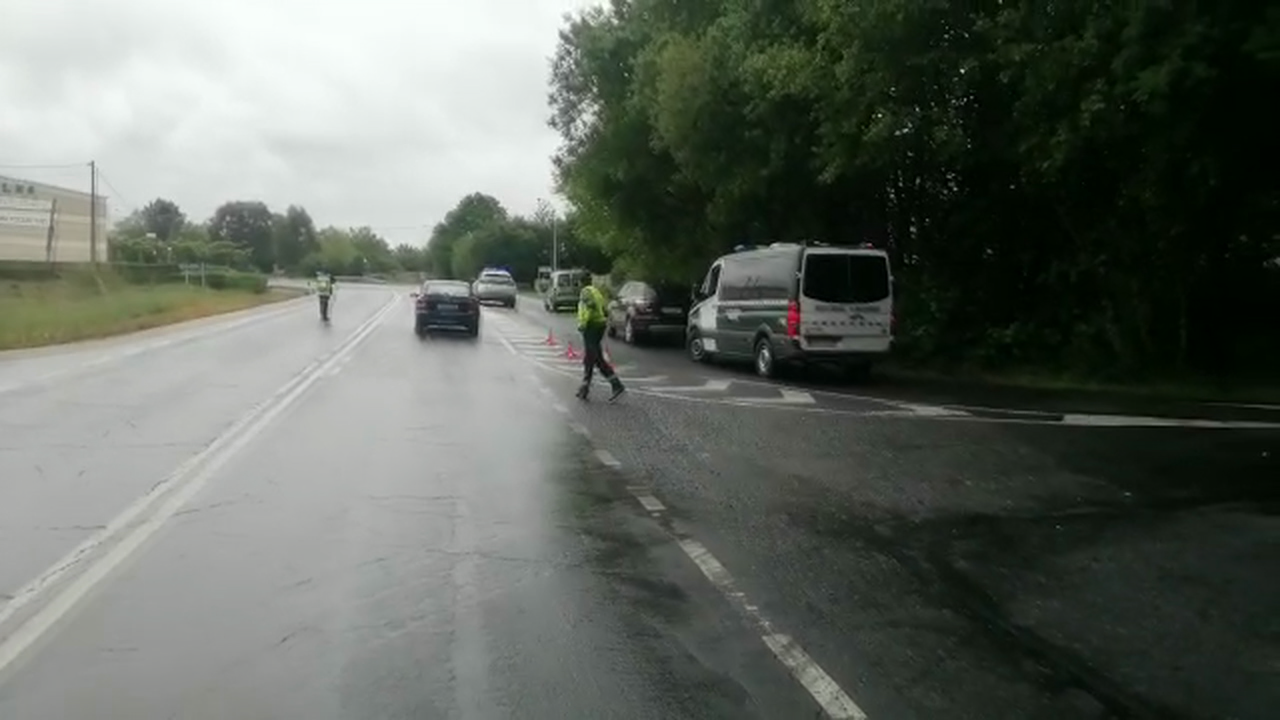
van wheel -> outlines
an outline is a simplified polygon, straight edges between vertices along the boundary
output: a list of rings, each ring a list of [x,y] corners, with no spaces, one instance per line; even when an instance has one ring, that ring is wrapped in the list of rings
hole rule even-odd
[[[699,332],[695,329],[690,331],[687,343],[687,347],[690,357],[694,362],[705,363],[709,362],[709,357],[706,352],[703,340]]]
[[[754,363],[755,369],[758,375],[765,378],[774,378],[776,375],[776,367],[774,355],[771,342],[768,337],[760,337],[756,343],[754,353]]]

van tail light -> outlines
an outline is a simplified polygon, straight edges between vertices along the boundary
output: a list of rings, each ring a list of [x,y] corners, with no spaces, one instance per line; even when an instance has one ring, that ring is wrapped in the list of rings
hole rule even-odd
[[[786,318],[787,328],[787,337],[794,339],[798,338],[800,334],[800,320],[801,316],[798,301],[789,301]]]

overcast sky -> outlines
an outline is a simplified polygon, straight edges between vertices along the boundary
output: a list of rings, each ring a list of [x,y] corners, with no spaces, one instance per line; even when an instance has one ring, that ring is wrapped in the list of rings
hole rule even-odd
[[[113,0],[0,0],[0,173],[88,190],[88,170],[75,167],[21,167],[99,162],[114,219],[157,196],[173,199],[194,219],[204,219],[225,199],[260,199],[279,211],[292,202],[307,207],[318,225],[370,225],[394,243],[424,241],[430,227],[464,195],[475,190],[492,194],[514,212],[528,212],[552,190],[550,157],[558,140],[546,123],[549,62],[564,12],[597,3],[586,0]]]

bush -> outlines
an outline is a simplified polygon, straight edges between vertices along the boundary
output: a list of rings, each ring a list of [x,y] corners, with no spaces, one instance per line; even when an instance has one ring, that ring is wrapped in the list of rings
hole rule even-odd
[[[268,277],[261,273],[230,270],[206,271],[205,280],[206,287],[217,290],[242,290],[257,293],[264,293],[267,289]]]

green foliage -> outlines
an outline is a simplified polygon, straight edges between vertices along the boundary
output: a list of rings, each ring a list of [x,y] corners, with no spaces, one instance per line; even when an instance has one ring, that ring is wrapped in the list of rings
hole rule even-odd
[[[1277,348],[1256,318],[1280,314],[1279,280],[1263,264],[1279,255],[1280,195],[1263,151],[1280,125],[1280,107],[1258,102],[1258,88],[1275,86],[1280,70],[1280,16],[1264,3],[974,4],[921,1],[633,0],[585,10],[566,20],[552,65],[551,123],[564,140],[555,160],[560,189],[573,205],[576,228],[615,259],[622,274],[686,281],[701,275],[709,260],[740,243],[784,241],[874,242],[891,250],[898,279],[901,349],[917,358],[992,366],[1051,366],[1121,374],[1168,367],[1226,371]]]
[[[267,273],[272,272],[276,264],[275,231],[274,216],[266,205],[259,201],[230,201],[218,207],[209,223],[208,233],[211,242],[226,242],[248,251],[251,262],[259,271]]]

